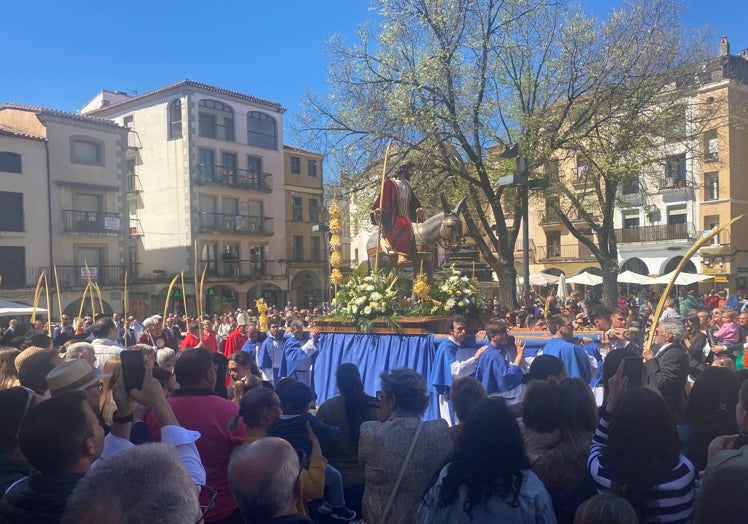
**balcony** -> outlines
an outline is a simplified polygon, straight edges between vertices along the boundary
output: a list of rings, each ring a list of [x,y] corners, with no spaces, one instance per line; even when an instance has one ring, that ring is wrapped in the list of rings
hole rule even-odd
[[[200,212],[198,218],[198,228],[200,233],[229,234],[233,235],[238,234],[255,235],[272,236],[274,232],[273,223],[273,218],[258,216],[249,216],[228,214],[206,213]]]
[[[288,264],[320,264],[324,262],[324,253],[320,250],[305,250],[293,249],[288,251]]]
[[[6,210],[3,214],[0,214],[0,232],[24,232],[24,212],[17,213],[13,213]]]
[[[143,191],[142,185],[138,176],[132,174],[127,176],[128,188],[128,193],[137,194]]]
[[[206,274],[215,277],[225,277],[230,280],[247,279],[263,279],[281,277],[286,277],[285,262],[268,260],[264,261],[248,260],[235,260],[229,261],[217,260],[199,260],[200,267],[207,265]]]
[[[41,273],[46,271],[50,289],[55,289],[54,276],[54,270],[48,267],[32,267],[20,268],[16,271],[12,271],[5,275],[2,283],[4,289],[12,289],[35,288]],[[100,287],[118,287],[124,285],[124,274],[127,268],[122,266],[89,266],[92,280],[98,283]],[[60,289],[82,289],[88,284],[88,277],[85,265],[79,266],[61,266],[57,266]],[[134,276],[131,270],[130,277]]]
[[[682,240],[688,240],[696,238],[695,229],[693,223],[683,223],[681,224],[673,224],[630,227],[615,230],[616,240],[618,244],[641,242],[652,242]]]
[[[122,227],[119,213],[111,213],[96,211],[74,210],[66,210],[62,212],[62,227],[64,233],[95,235],[102,235],[117,236],[121,234]]]
[[[139,237],[144,236],[144,231],[143,231],[141,223],[139,219],[129,219],[129,237]]]
[[[561,224],[560,213],[548,210],[546,212],[540,214],[540,222],[541,226],[552,226]],[[575,209],[570,209],[566,215],[566,216],[572,223],[585,222],[585,218],[581,217],[579,211]],[[593,221],[597,222],[600,221],[600,215],[596,213],[591,213],[590,215]]]
[[[536,256],[537,263],[579,260],[580,261],[594,261],[595,259],[587,247],[580,244],[557,245],[553,244],[548,246],[536,246]]]
[[[268,173],[261,173],[235,168],[204,164],[199,164],[195,166],[197,173],[197,185],[209,185],[226,187],[270,193],[272,190],[272,174]]]
[[[212,122],[211,119],[203,119],[201,113],[200,117],[199,128],[199,136],[213,139],[234,142],[234,130],[233,121],[231,125],[223,125]]]

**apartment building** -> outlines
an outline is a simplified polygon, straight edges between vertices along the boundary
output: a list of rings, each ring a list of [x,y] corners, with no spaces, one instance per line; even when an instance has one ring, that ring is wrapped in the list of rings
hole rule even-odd
[[[70,317],[78,314],[82,293],[90,278],[98,284],[102,296],[96,295],[96,309],[120,310],[127,255],[125,151],[127,146],[127,129],[108,120],[39,107],[7,103],[0,106],[0,210],[0,271],[4,298],[32,303],[38,276],[47,271],[53,312],[59,314],[54,271],[56,265],[60,291],[59,302]]]
[[[284,145],[285,163],[285,203],[286,249],[289,285],[289,299],[293,304],[301,307],[315,305],[329,298],[327,291],[329,278],[329,251],[327,245],[325,215],[323,205],[323,197],[322,156],[293,146]]]
[[[256,298],[264,298],[268,304],[283,305],[289,296],[285,211],[283,131],[283,107],[275,102],[191,80],[184,80],[138,96],[129,96],[120,92],[102,91],[81,109],[83,114],[112,120],[129,131],[126,165],[129,221],[129,290],[131,310],[141,315],[163,310],[169,285],[174,276],[184,271],[185,280],[178,279],[169,296],[169,310],[181,313],[185,305],[193,315],[196,292],[195,273],[206,272],[202,292],[202,311],[207,314],[254,306]]]
[[[739,55],[730,55],[727,39],[722,39],[719,55],[701,64],[692,94],[682,101],[684,135],[691,137],[688,142],[665,143],[663,149],[665,158],[646,173],[622,187],[619,195],[621,203],[616,211],[615,226],[620,268],[647,275],[661,275],[674,270],[688,250],[703,233],[739,214],[748,213],[748,188],[744,182],[748,168],[748,50]],[[556,215],[548,209],[547,196],[536,195],[530,199],[531,272],[542,271],[570,276],[584,271],[599,272],[599,265],[586,247],[568,232]],[[736,223],[691,257],[684,270],[714,275],[714,281],[702,285],[733,288],[745,287],[748,280],[748,218]],[[560,172],[579,194],[584,194],[589,166],[582,155],[568,155],[557,164]]]

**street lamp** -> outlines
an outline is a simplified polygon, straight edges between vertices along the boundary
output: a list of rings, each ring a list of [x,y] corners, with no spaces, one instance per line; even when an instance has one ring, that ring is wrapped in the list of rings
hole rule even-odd
[[[527,163],[527,158],[522,156],[519,144],[510,144],[505,148],[504,152],[500,154],[500,158],[515,158],[515,174],[502,177],[499,180],[499,186],[514,187],[518,187],[520,191],[522,210],[523,257],[523,271],[524,275],[523,290],[525,297],[529,297],[530,293],[529,270],[529,225],[528,221],[529,213],[529,189],[545,189],[549,187],[549,183],[547,179],[529,179]]]

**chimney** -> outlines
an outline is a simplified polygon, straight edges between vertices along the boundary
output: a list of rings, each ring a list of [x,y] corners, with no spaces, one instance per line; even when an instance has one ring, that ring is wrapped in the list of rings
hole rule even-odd
[[[730,48],[728,40],[726,36],[723,36],[720,43],[719,54],[719,56],[728,56],[730,53]]]

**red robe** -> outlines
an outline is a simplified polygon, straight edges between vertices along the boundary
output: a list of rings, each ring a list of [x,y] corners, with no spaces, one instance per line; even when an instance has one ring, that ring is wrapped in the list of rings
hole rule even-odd
[[[202,345],[207,348],[214,353],[218,352],[218,344],[215,331],[205,331],[204,329],[202,337]]]
[[[372,210],[381,209],[382,234],[389,243],[393,250],[400,254],[409,254],[410,248],[412,222],[416,220],[416,210],[421,207],[419,200],[412,191],[408,182],[404,180],[400,182],[406,186],[406,198],[401,200],[397,183],[392,179],[387,179],[384,183],[380,207],[380,198],[376,199],[372,206]]]
[[[241,328],[238,327],[230,334],[226,337],[224,347],[224,355],[228,358],[234,353],[240,351],[244,344],[248,339],[248,337],[242,333]]]
[[[200,344],[200,340],[195,336],[192,333],[188,333],[187,335],[180,344],[179,347],[180,350],[188,349],[198,347]]]

